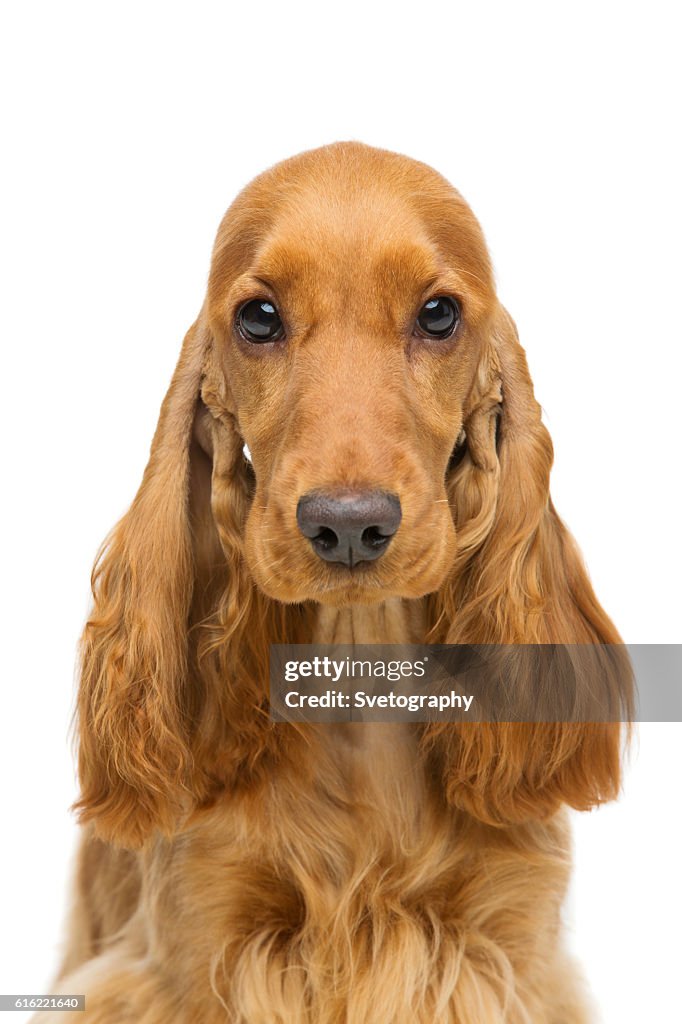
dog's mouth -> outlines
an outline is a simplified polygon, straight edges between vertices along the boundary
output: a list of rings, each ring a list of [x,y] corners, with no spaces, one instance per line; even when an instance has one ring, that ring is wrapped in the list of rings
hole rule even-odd
[[[418,598],[434,591],[440,586],[450,560],[450,552],[437,545],[405,553],[393,546],[390,538],[369,537],[366,542],[376,544],[381,552],[388,552],[373,559],[358,558],[352,551],[343,562],[325,558],[321,555],[338,553],[338,544],[324,534],[305,541],[309,556],[300,562],[292,557],[292,548],[282,550],[274,562],[261,558],[253,562],[256,581],[268,596],[281,601],[298,603],[310,601],[342,607],[352,604],[376,604],[391,598]],[[267,573],[261,570],[267,565]]]
[[[378,587],[385,586],[385,572],[381,572],[379,566],[367,561],[359,561],[351,564],[331,563],[324,575],[324,581],[322,585],[324,589],[333,589],[358,586],[367,587]]]
[[[379,556],[372,559],[356,559],[350,556],[344,561],[323,561],[318,550],[305,589],[305,600],[318,600],[324,603],[344,605],[351,603],[371,604],[395,597],[408,598],[421,597],[439,587],[447,567],[447,561],[440,550],[435,549],[431,546],[411,552],[408,558],[401,557],[402,552],[395,550],[396,558],[383,557],[383,551],[393,551],[392,539],[380,536],[368,538],[369,543],[378,544]]]

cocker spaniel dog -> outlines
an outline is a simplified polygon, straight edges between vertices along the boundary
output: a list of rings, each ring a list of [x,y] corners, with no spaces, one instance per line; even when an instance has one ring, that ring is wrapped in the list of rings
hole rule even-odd
[[[560,914],[569,874],[567,808],[588,809],[617,795],[622,727],[608,721],[317,725],[275,722],[268,710],[269,647],[271,643],[620,644],[618,635],[594,594],[578,552],[549,499],[551,445],[512,320],[496,298],[490,261],[479,225],[461,196],[434,170],[410,159],[353,142],[299,154],[260,175],[234,200],[217,233],[205,302],[184,341],[137,497],[106,542],[93,573],[94,607],[84,633],[77,714],[82,840],[60,990],[86,994],[86,1012],[55,1013],[55,1020],[106,1024],[575,1024],[591,1019],[579,978],[562,944]]]

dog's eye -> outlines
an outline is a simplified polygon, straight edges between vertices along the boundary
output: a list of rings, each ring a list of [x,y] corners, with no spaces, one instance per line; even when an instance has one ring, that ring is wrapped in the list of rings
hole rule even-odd
[[[423,334],[434,338],[443,339],[448,337],[455,331],[460,319],[460,307],[456,300],[452,298],[441,296],[429,300],[422,308],[417,319],[418,328]]]
[[[242,306],[238,313],[237,322],[242,335],[251,343],[264,343],[276,340],[283,334],[283,327],[282,322],[275,306],[267,300],[254,299]]]

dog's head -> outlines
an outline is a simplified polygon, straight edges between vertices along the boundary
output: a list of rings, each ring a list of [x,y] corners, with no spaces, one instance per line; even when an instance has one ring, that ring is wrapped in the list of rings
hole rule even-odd
[[[548,499],[552,450],[513,323],[496,298],[489,258],[479,225],[459,194],[433,170],[410,159],[357,144],[340,144],[296,156],[261,175],[235,200],[218,231],[205,303],[187,337],[160,418],[144,479],[131,508],[106,543],[94,575],[95,608],[85,630],[79,703],[81,808],[103,833],[134,844],[156,826],[172,831],[182,811],[221,786],[263,771],[292,736],[285,726],[274,730],[266,711],[269,643],[309,641],[312,613],[318,604],[366,604],[392,598],[423,598],[430,639],[461,643],[605,643],[619,639],[593,593],[578,554]],[[464,730],[435,726],[424,731],[422,750],[444,777],[449,799],[485,819],[513,820],[551,811],[562,800],[584,807],[614,794],[618,777],[618,729],[557,728]]]
[[[250,501],[245,524],[244,558],[257,583],[268,596],[284,602],[316,601],[339,604],[421,596],[437,590],[452,568],[457,544],[447,476],[468,420],[483,413],[490,425],[482,458],[491,470],[495,464],[492,430],[501,395],[495,329],[501,322],[486,247],[478,224],[459,194],[433,170],[412,160],[359,145],[341,144],[295,157],[258,177],[237,199],[220,225],[201,325],[210,340],[201,391],[205,410],[198,429],[212,459],[225,440],[216,420],[246,441],[253,466],[242,470]]]

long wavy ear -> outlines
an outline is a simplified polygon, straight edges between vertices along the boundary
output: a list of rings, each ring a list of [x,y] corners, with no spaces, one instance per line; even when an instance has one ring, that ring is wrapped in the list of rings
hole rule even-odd
[[[193,426],[208,336],[200,320],[189,330],[161,412],[144,478],[131,507],[104,544],[93,573],[94,608],[84,631],[81,648],[81,674],[77,710],[81,796],[75,805],[82,821],[92,820],[97,834],[125,845],[138,846],[154,826],[169,832],[191,797],[192,760],[189,746],[187,622],[193,593],[194,564],[189,505],[190,456]]]
[[[490,335],[466,413],[464,428],[453,461],[448,491],[459,537],[458,557],[449,581],[431,601],[432,639],[454,644],[590,644],[589,670],[577,682],[586,689],[596,678],[614,721],[507,722],[458,725],[439,723],[424,728],[423,748],[442,778],[449,800],[484,821],[498,825],[546,816],[564,802],[583,810],[617,796],[620,779],[620,716],[629,714],[632,681],[626,656],[614,657],[611,646],[622,641],[595,596],[576,545],[556,513],[548,491],[553,452],[513,321],[500,305],[492,323]],[[514,649],[516,677],[523,676],[521,648]],[[528,648],[528,676],[536,671],[532,648]],[[563,678],[544,678],[543,687],[561,686]]]

